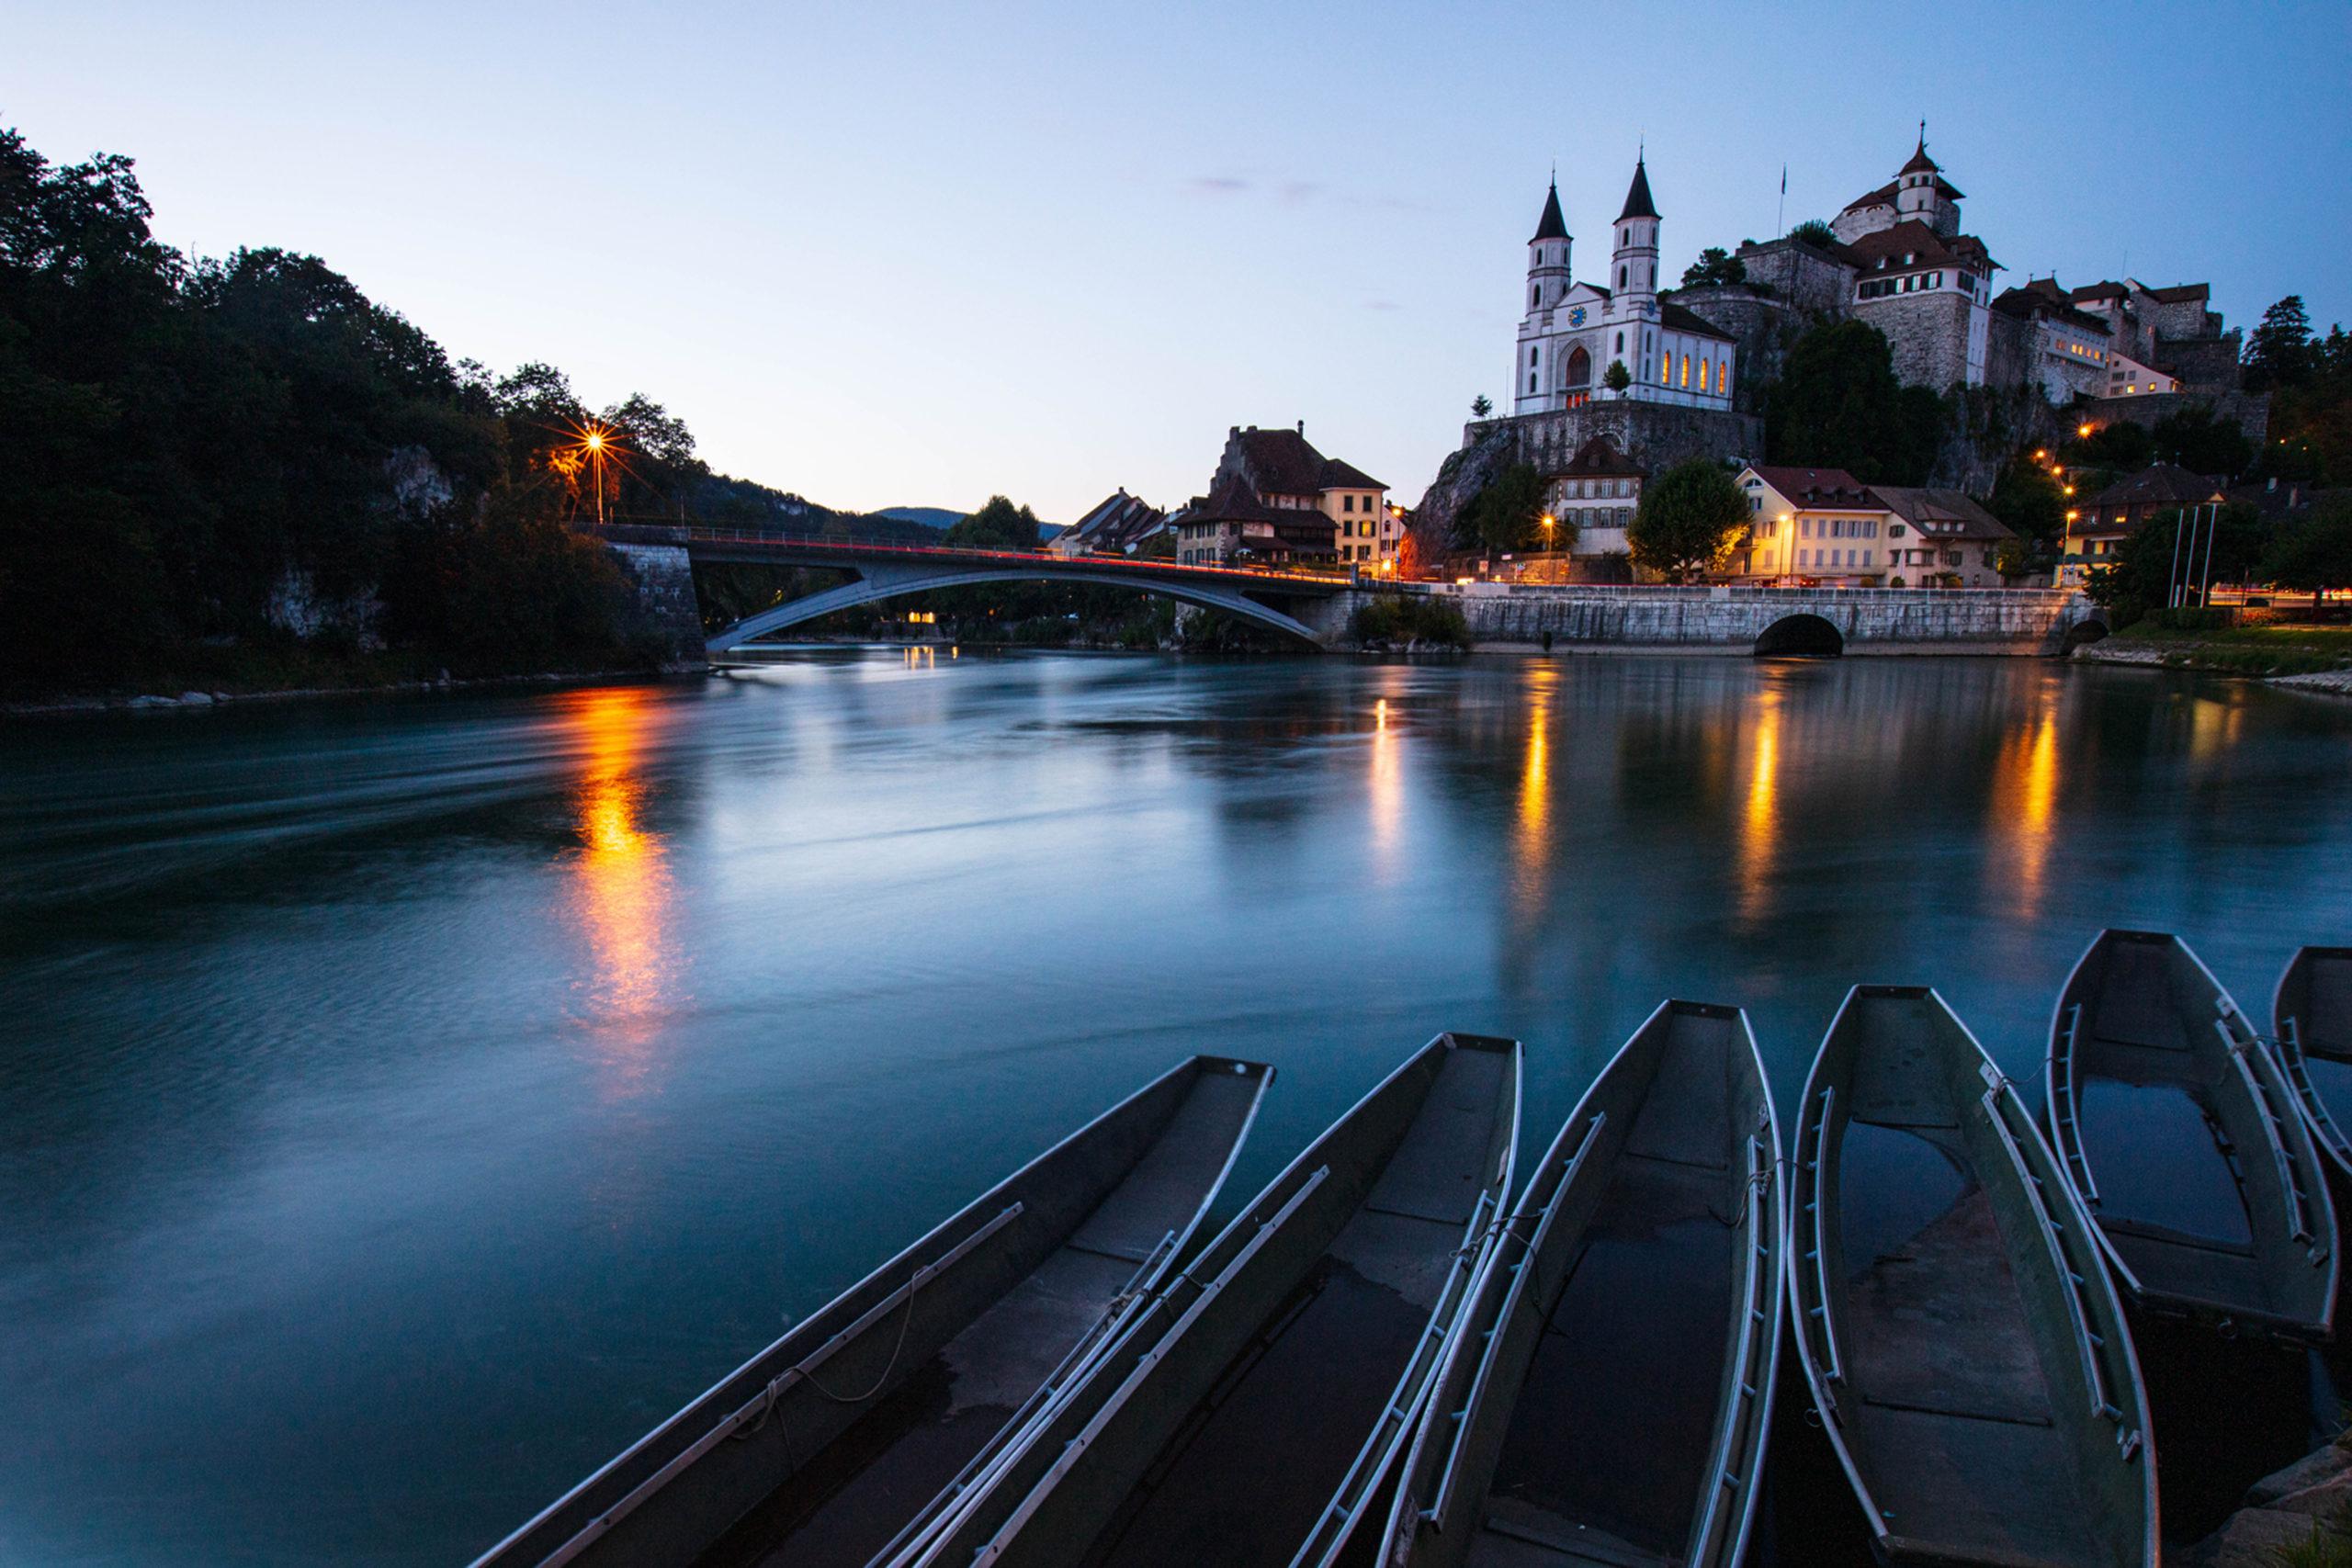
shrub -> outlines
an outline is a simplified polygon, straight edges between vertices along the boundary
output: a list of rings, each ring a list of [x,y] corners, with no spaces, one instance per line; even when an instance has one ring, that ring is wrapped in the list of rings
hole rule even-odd
[[[1449,646],[1466,650],[1473,641],[1461,608],[1438,598],[1384,594],[1358,609],[1353,621],[1353,635],[1359,643],[1392,645],[1412,643]]]

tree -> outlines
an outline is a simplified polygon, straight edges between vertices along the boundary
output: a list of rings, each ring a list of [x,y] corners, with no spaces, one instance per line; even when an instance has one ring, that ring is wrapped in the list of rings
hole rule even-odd
[[[1524,550],[1536,543],[1544,498],[1541,476],[1532,466],[1521,462],[1503,470],[1472,499],[1462,513],[1462,530],[1489,549],[1499,553]]]
[[[2311,323],[2301,296],[2290,294],[2268,309],[2250,336],[2244,359],[2244,385],[2249,392],[2300,387],[2309,378],[2313,364]]]
[[[2002,523],[2025,540],[2046,545],[2063,536],[2066,499],[2060,481],[2027,454],[2019,453],[2000,471],[1985,506]]]
[[[2315,505],[2308,517],[2281,534],[2261,562],[2264,573],[2278,587],[2312,592],[2316,609],[2324,592],[2352,587],[2352,492],[2335,491]]]
[[[1611,390],[1622,393],[1629,388],[1632,382],[1631,373],[1622,359],[1613,359],[1602,376],[1602,384]]]
[[[2177,586],[2245,580],[2263,557],[2269,532],[2256,507],[2232,504],[2219,511],[2164,511],[2116,544],[2116,554],[2086,574],[2086,592],[2091,599],[2112,612],[2111,624],[2119,627],[2132,623],[2145,612],[2168,605]]]
[[[2095,429],[2090,435],[2068,442],[2062,450],[2062,457],[2069,466],[2119,474],[2136,473],[2156,460],[2156,441],[2149,428],[2132,420],[2116,420]]]
[[[1665,575],[1671,582],[1720,568],[1750,520],[1750,505],[1731,474],[1713,461],[1696,456],[1677,465],[1646,485],[1627,534],[1629,550],[1634,563]]]
[[[1033,551],[1038,548],[1039,521],[1025,504],[1017,508],[1008,498],[997,494],[978,511],[959,520],[948,529],[942,543],[951,547],[996,551]]]
[[[1839,244],[1828,223],[1816,220],[1812,220],[1802,223],[1790,231],[1788,237],[1824,251],[1831,251]]]
[[[1924,483],[1941,447],[1945,416],[1942,400],[1928,389],[1900,386],[1894,372],[1891,349],[1884,335],[1868,322],[1850,321],[1810,328],[1796,343],[1767,403],[1767,445],[1775,463],[1844,468],[1863,481],[1911,485]]]
[[[1475,420],[1483,421],[1489,417],[1493,409],[1492,400],[1483,393],[1474,398],[1470,406]]]
[[[2211,407],[2191,403],[2158,420],[2153,433],[2154,456],[2157,460],[2175,463],[2198,474],[2234,478],[2246,470],[2254,462],[2254,449],[2235,419],[2217,419]]]
[[[1744,261],[1727,254],[1722,247],[1711,247],[1702,251],[1699,260],[1687,268],[1680,282],[1683,288],[1739,285],[1747,281],[1747,271]]]

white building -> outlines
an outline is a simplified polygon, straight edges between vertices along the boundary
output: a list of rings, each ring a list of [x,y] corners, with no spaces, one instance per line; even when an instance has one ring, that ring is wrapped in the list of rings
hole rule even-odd
[[[1555,182],[1529,247],[1527,307],[1518,332],[1512,382],[1514,414],[1542,413],[1577,407],[1596,400],[1623,399],[1730,411],[1736,339],[1683,307],[1658,299],[1658,232],[1660,223],[1643,164],[1639,161],[1614,231],[1609,285],[1574,280],[1571,257],[1573,240],[1566,229]],[[1630,384],[1621,390],[1607,387],[1611,367],[1622,365]]]
[[[1883,501],[1852,475],[1842,469],[1749,466],[1736,479],[1749,502],[1752,519],[1747,545],[1733,556],[1734,576],[1787,584],[1854,587],[1877,585],[1887,563],[1886,530],[1893,517]]]

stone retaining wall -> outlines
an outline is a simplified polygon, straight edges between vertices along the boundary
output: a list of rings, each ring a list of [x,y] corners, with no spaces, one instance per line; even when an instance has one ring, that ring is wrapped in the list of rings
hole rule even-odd
[[[1548,631],[1556,644],[1696,649],[1747,652],[1766,628],[1791,616],[1817,615],[1838,630],[1849,654],[1976,651],[2028,655],[2058,654],[2074,625],[2100,616],[2097,608],[2076,592],[2056,590],[1796,590],[1730,588],[1552,587],[1467,583],[1431,590],[1462,609],[1475,640],[1484,643],[1538,644]]]

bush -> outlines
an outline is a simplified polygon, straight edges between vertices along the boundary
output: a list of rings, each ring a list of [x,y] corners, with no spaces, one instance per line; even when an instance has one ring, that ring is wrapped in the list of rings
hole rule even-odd
[[[1448,646],[1467,650],[1473,642],[1464,616],[1458,606],[1436,598],[1383,594],[1357,610],[1352,627],[1356,641],[1365,644],[1418,644]]]

